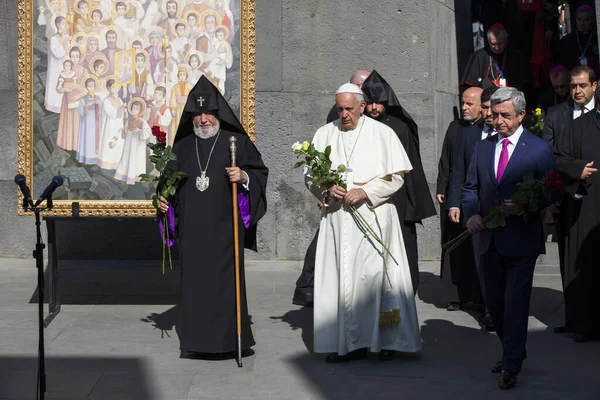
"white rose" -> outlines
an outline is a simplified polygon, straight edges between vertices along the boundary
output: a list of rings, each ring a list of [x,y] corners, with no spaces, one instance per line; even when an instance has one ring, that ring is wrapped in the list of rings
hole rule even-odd
[[[298,142],[295,142],[292,146],[292,150],[295,152],[303,150],[302,149],[302,144]]]

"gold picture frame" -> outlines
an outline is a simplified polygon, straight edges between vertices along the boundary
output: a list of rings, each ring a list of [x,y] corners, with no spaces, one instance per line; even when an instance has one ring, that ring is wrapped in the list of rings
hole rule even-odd
[[[73,74],[68,68],[75,63],[64,62],[68,58],[75,58],[76,52],[71,53],[73,46],[81,48],[79,56],[85,62],[85,57],[95,54],[104,45],[102,36],[94,31],[95,21],[90,17],[86,20],[79,11],[59,10],[49,10],[53,6],[63,7],[79,2],[76,0],[18,0],[18,172],[26,177],[34,199],[50,182],[51,176],[60,174],[67,167],[56,168],[67,154],[71,157],[66,163],[73,163],[75,168],[90,167],[74,159],[77,150],[65,150],[58,145],[57,134],[61,111],[50,112],[46,105],[44,78],[50,82],[50,62],[43,59],[43,45],[48,47],[53,34],[59,38],[64,34],[56,26],[53,33],[49,25],[41,26],[41,14],[45,13],[47,22],[55,22],[69,30],[70,43],[65,48],[71,55],[60,59],[60,75],[55,79],[56,67],[52,78],[59,82],[54,90],[63,91]],[[256,42],[255,23],[256,7],[255,0],[224,0],[229,16],[231,31],[235,31],[231,43],[239,60],[233,59],[233,71],[239,65],[239,85],[233,86],[231,98],[239,101],[239,118],[252,140],[255,141],[255,62]],[[56,193],[52,211],[47,211],[44,215],[61,216],[71,216],[73,202],[79,202],[79,216],[135,217],[154,216],[155,212],[147,188],[143,191],[145,198],[112,196],[108,198],[97,198],[106,177],[98,173],[98,182],[91,178],[91,184],[97,191],[93,192],[92,187],[75,189],[77,180],[66,177],[64,190],[70,195]],[[86,101],[72,102],[68,99],[62,103],[69,112],[82,104],[94,106],[92,99],[99,96],[80,85],[76,87],[81,93],[74,98],[86,96]],[[101,23],[118,25],[119,14],[114,11],[102,13],[99,7],[90,7],[88,17],[93,13]],[[92,80],[106,86],[108,78],[119,79],[108,71],[102,77],[90,73],[85,79],[93,90]],[[22,208],[22,194],[18,193],[18,215],[31,215]],[[125,43],[136,43],[142,36],[136,30]],[[121,89],[135,83],[130,80],[114,84]],[[123,18],[135,18],[136,10],[128,9]],[[205,8],[214,7],[215,0],[204,0]],[[55,153],[45,146],[55,140]],[[132,48],[131,53],[134,61],[136,55],[143,52]],[[236,79],[228,79],[228,83],[235,85]],[[47,61],[47,70],[39,69]],[[101,168],[94,164],[94,171]],[[88,4],[100,3],[88,0]],[[43,135],[47,127],[50,133]],[[135,74],[135,60],[132,67]],[[230,103],[235,110],[236,104]],[[111,69],[113,60],[109,60]],[[124,182],[117,182],[123,187]],[[154,16],[158,13],[147,13]],[[186,33],[193,31],[189,28]],[[90,185],[89,178],[86,184]]]

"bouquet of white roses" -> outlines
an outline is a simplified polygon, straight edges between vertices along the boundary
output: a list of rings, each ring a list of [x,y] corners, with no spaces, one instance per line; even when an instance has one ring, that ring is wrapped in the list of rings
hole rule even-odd
[[[313,185],[327,189],[335,184],[347,190],[347,185],[343,176],[346,169],[346,165],[340,164],[333,170],[330,158],[331,146],[327,146],[323,152],[316,150],[313,144],[306,141],[302,143],[297,142],[292,145],[292,150],[297,157],[305,156],[304,159],[299,161],[294,164],[293,168],[297,168],[302,166],[306,166],[306,172],[311,178]],[[385,244],[368,223],[354,205],[347,205],[353,216],[354,220],[362,231],[366,234],[370,235],[376,242],[380,244],[387,253],[398,266],[398,263]],[[377,224],[379,225],[376,213],[372,210],[370,211],[374,213]],[[324,190],[323,196],[327,196],[327,190]],[[324,198],[323,203],[326,208],[327,204]]]

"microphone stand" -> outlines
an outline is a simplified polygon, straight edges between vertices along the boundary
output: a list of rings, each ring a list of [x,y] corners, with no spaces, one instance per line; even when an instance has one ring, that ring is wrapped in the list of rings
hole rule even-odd
[[[44,295],[44,258],[43,256],[45,245],[42,241],[40,215],[41,211],[51,210],[53,205],[51,197],[47,199],[46,207],[32,207],[28,209],[28,204],[24,200],[24,209],[34,212],[35,216],[36,232],[37,239],[35,249],[33,252],[33,257],[36,261],[36,266],[38,270],[38,317],[39,335],[38,358],[37,387],[36,390],[36,398],[39,394],[39,399],[44,400],[46,389],[45,356],[44,337],[44,319],[43,315]]]

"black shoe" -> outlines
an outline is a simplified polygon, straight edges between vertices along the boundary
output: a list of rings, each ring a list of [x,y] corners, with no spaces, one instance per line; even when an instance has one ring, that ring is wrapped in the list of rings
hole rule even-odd
[[[489,313],[487,313],[481,318],[480,322],[480,326],[484,328],[489,332],[491,332],[495,331],[493,321]]]
[[[571,333],[572,331],[566,324],[562,324],[554,328],[553,332],[558,334],[567,333]]]
[[[573,337],[573,340],[580,343],[598,340],[600,339],[600,335],[598,334],[593,334],[575,333]]]
[[[462,304],[459,302],[449,302],[446,308],[447,311],[458,311],[462,309]]]
[[[504,361],[500,360],[498,361],[492,365],[491,370],[492,373],[500,373],[502,370],[503,366],[503,362]]]
[[[332,353],[327,356],[325,361],[328,363],[340,363],[358,360],[367,359],[367,348],[362,348],[364,349],[359,349],[351,352],[345,355],[339,355],[336,353]]]
[[[395,357],[396,351],[392,350],[381,350],[379,353],[379,359],[382,360],[387,361],[391,360]]]
[[[313,307],[313,294],[312,292],[304,293],[300,293],[296,291],[297,292],[294,292],[293,300],[293,304],[311,308]]]
[[[511,373],[507,371],[503,370],[501,373],[499,383],[499,388],[502,390],[508,390],[513,388],[516,386],[517,378],[517,374]]]

